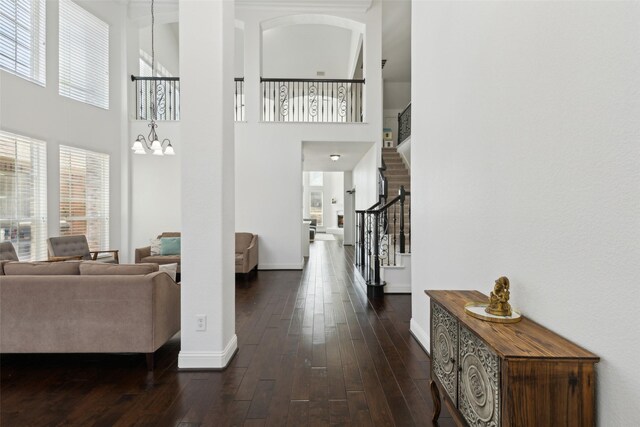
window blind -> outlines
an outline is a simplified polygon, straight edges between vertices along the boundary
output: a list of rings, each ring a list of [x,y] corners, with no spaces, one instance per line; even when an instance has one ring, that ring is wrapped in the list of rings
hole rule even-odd
[[[46,82],[46,0],[0,0],[0,68],[11,73],[44,86]]]
[[[6,132],[0,131],[0,241],[8,241],[12,242],[21,261],[47,260],[47,187],[46,146],[44,142]]]
[[[105,109],[109,109],[109,25],[85,10],[70,0],[59,0],[59,94],[86,103]]]
[[[60,150],[60,235],[86,235],[91,250],[107,250],[109,245],[109,155],[61,145]]]

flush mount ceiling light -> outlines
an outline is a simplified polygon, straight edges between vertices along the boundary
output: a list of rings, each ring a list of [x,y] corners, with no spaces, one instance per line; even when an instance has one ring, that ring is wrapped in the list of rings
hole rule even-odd
[[[141,134],[138,135],[131,148],[135,154],[146,154],[147,150],[152,151],[153,155],[161,156],[166,155],[174,155],[175,152],[169,139],[165,138],[161,142],[156,132],[157,124],[156,125],[157,97],[154,89],[152,96],[154,100],[151,106],[151,119],[149,124],[150,130],[147,139]],[[152,56],[151,60],[152,78],[155,78],[155,61],[154,38],[154,25],[155,21],[154,10],[154,0],[151,0],[151,44]],[[151,86],[155,89],[155,85]]]
[[[332,154],[329,156],[331,160],[335,162],[339,160],[341,156],[338,154]]]

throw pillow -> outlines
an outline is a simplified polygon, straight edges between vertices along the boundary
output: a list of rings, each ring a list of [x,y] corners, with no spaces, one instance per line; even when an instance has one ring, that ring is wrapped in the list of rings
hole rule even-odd
[[[164,237],[160,239],[161,246],[160,249],[160,255],[164,256],[165,255],[180,255],[181,249],[181,237]]]
[[[160,255],[160,240],[161,239],[158,238],[154,239],[150,239],[150,254],[151,256],[155,256]]]
[[[163,271],[170,275],[173,281],[176,281],[177,268],[178,264],[176,263],[173,263],[169,264],[159,265],[159,271]]]

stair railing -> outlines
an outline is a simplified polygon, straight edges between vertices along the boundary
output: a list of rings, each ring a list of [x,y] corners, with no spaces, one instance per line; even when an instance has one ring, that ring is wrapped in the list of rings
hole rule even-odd
[[[407,138],[411,136],[411,103],[409,103],[407,107],[400,113],[398,115],[398,144],[400,144],[406,140]]]
[[[381,288],[385,284],[381,279],[380,271],[381,267],[397,265],[396,253],[406,253],[405,212],[406,209],[410,219],[410,208],[405,206],[406,198],[410,194],[401,186],[398,195],[383,205],[381,200],[366,210],[356,210],[356,265],[360,270],[372,295],[381,295]]]

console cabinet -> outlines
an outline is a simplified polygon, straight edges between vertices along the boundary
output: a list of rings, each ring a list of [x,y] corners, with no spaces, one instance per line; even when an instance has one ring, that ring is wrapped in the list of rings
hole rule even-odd
[[[600,358],[526,318],[516,324],[502,324],[487,322],[469,316],[463,311],[467,302],[487,300],[487,296],[475,291],[425,291],[431,299],[431,325],[430,329],[431,363],[431,389],[434,405],[433,422],[439,418],[442,399],[458,423],[462,425],[489,427],[542,426],[595,426],[595,365]]]

